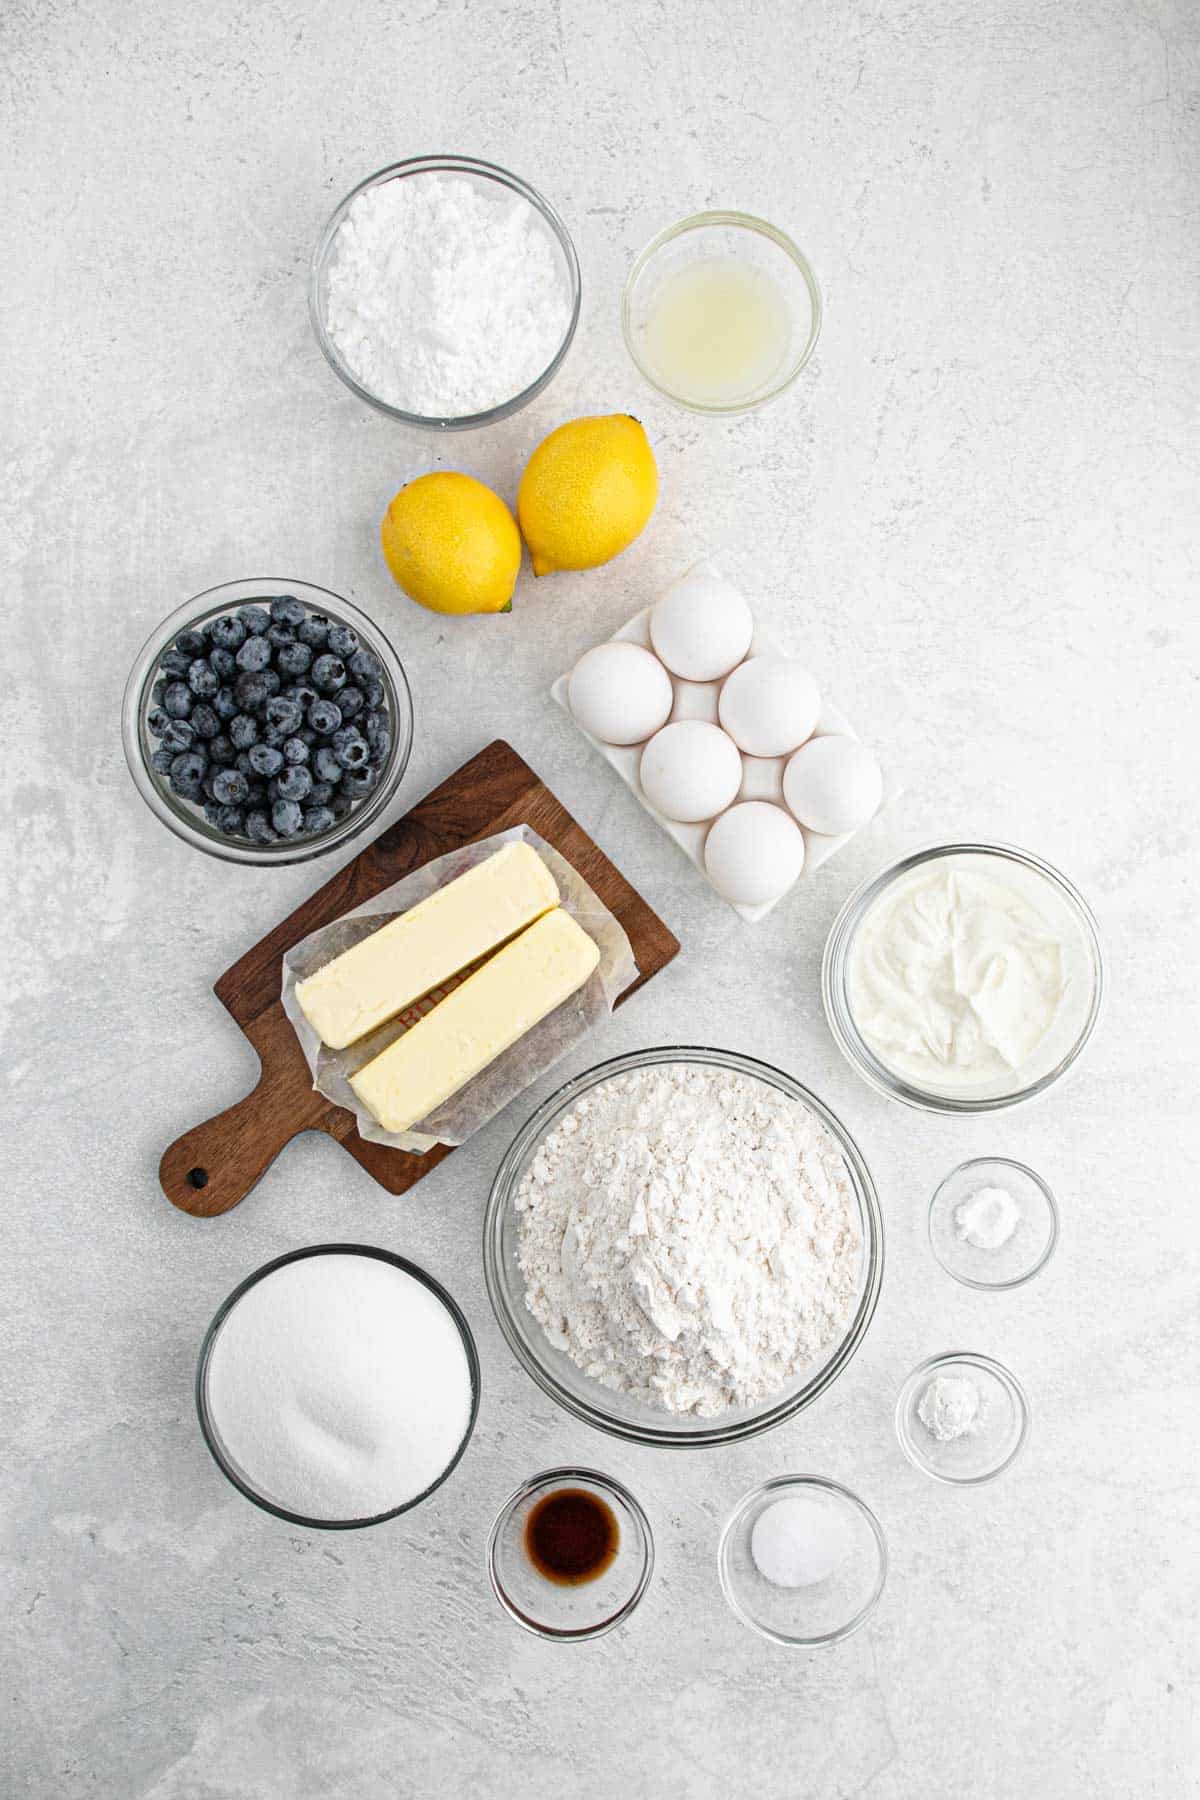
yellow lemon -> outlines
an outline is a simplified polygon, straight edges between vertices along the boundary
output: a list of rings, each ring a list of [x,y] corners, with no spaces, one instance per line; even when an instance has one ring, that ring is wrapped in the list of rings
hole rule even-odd
[[[491,489],[464,473],[438,471],[421,476],[405,486],[393,499],[380,526],[383,555],[397,584],[415,602],[438,614],[459,615],[509,612],[521,558],[521,539],[511,511]]]
[[[519,522],[530,551],[535,575],[600,566],[619,554],[640,534],[650,517],[657,499],[658,477],[654,456],[642,424],[627,414],[582,417],[562,425],[541,442],[530,457],[519,486],[517,505]]]

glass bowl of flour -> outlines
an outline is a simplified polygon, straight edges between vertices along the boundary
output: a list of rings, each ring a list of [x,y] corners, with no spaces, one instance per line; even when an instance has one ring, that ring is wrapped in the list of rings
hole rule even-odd
[[[497,165],[464,156],[425,156],[390,165],[363,180],[339,204],[321,234],[310,269],[309,311],[318,344],[334,372],[361,400],[403,423],[441,430],[480,428],[516,413],[550,382],[570,349],[580,314],[581,287],[578,257],[566,227],[550,204],[530,185]]]
[[[802,1411],[838,1377],[860,1345],[875,1311],[883,1273],[883,1221],[870,1171],[851,1136],[819,1099],[791,1077],[755,1059],[712,1048],[668,1046],[617,1057],[572,1079],[534,1113],[506,1153],[492,1187],[484,1227],[484,1272],[497,1320],[514,1354],[538,1385],[573,1415],[617,1437],[662,1446],[718,1446],[759,1434]]]

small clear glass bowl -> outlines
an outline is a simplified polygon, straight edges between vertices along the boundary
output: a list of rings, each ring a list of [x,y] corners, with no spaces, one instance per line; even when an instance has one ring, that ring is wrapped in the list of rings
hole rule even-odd
[[[654,1565],[654,1548],[650,1525],[637,1499],[617,1480],[589,1468],[559,1467],[532,1476],[509,1497],[492,1526],[487,1549],[488,1572],[495,1597],[514,1620],[530,1633],[555,1642],[573,1642],[598,1637],[628,1620],[649,1587]],[[524,1541],[526,1523],[533,1508],[544,1496],[563,1487],[591,1492],[610,1507],[617,1520],[618,1538],[615,1558],[595,1579],[570,1585],[556,1583],[540,1573],[530,1560]]]
[[[993,1479],[1009,1467],[1026,1442],[1030,1427],[1030,1406],[1024,1390],[1014,1376],[998,1361],[978,1353],[960,1352],[937,1355],[918,1366],[905,1381],[895,1408],[895,1429],[902,1451],[912,1464],[935,1480],[952,1485],[980,1485]],[[919,1417],[918,1408],[928,1387],[937,1376],[968,1379],[981,1392],[981,1409],[977,1430],[943,1442],[934,1436]]]
[[[157,818],[186,843],[224,860],[256,866],[304,862],[343,846],[380,819],[399,788],[409,761],[413,736],[413,707],[405,670],[389,641],[371,619],[348,601],[311,583],[281,577],[249,579],[227,583],[199,594],[169,615],[144,644],[128,677],[122,704],[122,737],[126,761],[135,786]],[[380,664],[387,705],[393,724],[391,748],[374,789],[325,832],[263,845],[225,835],[207,821],[201,807],[174,795],[167,780],[150,765],[155,742],[147,727],[153,687],[160,674],[159,659],[182,632],[247,604],[267,605],[278,595],[295,595],[309,610],[352,627]]]
[[[351,1243],[329,1243],[305,1247],[278,1256],[253,1272],[235,1287],[218,1309],[202,1340],[195,1382],[195,1400],[201,1431],[208,1449],[222,1474],[238,1492],[266,1513],[290,1523],[318,1530],[353,1530],[377,1525],[414,1509],[441,1487],[462,1459],[475,1428],[480,1403],[481,1377],[479,1360],[471,1328],[456,1301],[441,1284],[418,1265],[397,1254],[376,1247]],[[468,1365],[472,1395],[470,1413],[462,1439],[448,1464],[424,1491],[375,1516],[337,1520],[314,1518],[288,1510],[257,1486],[226,1449],[209,1403],[208,1380],[211,1357],[222,1326],[247,1291],[282,1267],[299,1260],[325,1255],[362,1256],[389,1263],[425,1286],[443,1306],[459,1332]]]
[[[839,1376],[861,1344],[876,1310],[883,1273],[883,1222],[873,1180],[857,1146],[836,1116],[810,1091],[784,1073],[760,1061],[731,1052],[692,1046],[662,1046],[616,1057],[571,1079],[533,1113],[503,1158],[492,1187],[484,1223],[484,1270],[489,1294],[499,1325],[514,1355],[537,1384],[572,1415],[601,1430],[626,1440],[666,1447],[715,1447],[752,1437],[789,1419],[813,1402]],[[677,1414],[647,1406],[590,1378],[563,1352],[552,1345],[526,1304],[524,1280],[518,1267],[516,1194],[543,1138],[564,1111],[593,1086],[627,1071],[665,1063],[688,1063],[723,1068],[762,1081],[809,1108],[838,1144],[858,1211],[862,1248],[855,1309],[841,1336],[817,1362],[799,1373],[787,1388],[756,1405],[732,1410],[714,1419]]]
[[[428,155],[392,164],[367,177],[346,195],[330,217],[315,248],[310,269],[308,298],[310,319],[320,349],[336,375],[362,401],[391,418],[413,426],[440,431],[473,429],[487,426],[515,414],[546,387],[561,367],[573,341],[581,310],[581,276],[576,250],[565,224],[548,201],[529,184],[498,165],[462,155]],[[410,179],[426,175],[454,175],[493,195],[500,188],[523,199],[533,210],[557,250],[563,284],[568,296],[568,321],[562,341],[542,372],[520,392],[483,411],[469,415],[437,416],[410,413],[390,404],[363,386],[343,361],[330,336],[327,325],[328,277],[337,233],[352,203],[365,191],[396,179]]]
[[[999,843],[953,843],[930,846],[905,856],[859,886],[840,909],[826,942],[821,974],[824,1009],[833,1037],[848,1062],[877,1092],[919,1110],[950,1115],[982,1114],[1023,1103],[1048,1090],[1075,1066],[1091,1038],[1100,1017],[1104,994],[1104,972],[1097,923],[1085,900],[1064,874],[1033,853]],[[1049,1066],[1038,1068],[1047,1055],[1041,1046],[1033,1059],[1034,1073],[1023,1078],[1017,1071],[1013,1085],[994,1083],[959,1091],[940,1091],[923,1087],[892,1069],[872,1051],[857,1028],[849,998],[849,974],[855,936],[869,910],[888,887],[923,864],[949,857],[972,858],[972,863],[1032,894],[1035,887],[1075,935],[1084,981],[1077,1027],[1063,1039],[1061,1025],[1048,1034]]]
[[[625,283],[621,304],[621,324],[629,355],[645,381],[669,399],[695,412],[715,415],[744,413],[777,397],[793,383],[814,352],[821,328],[822,304],[817,278],[803,253],[787,234],[760,218],[733,210],[702,211],[675,223],[657,234],[636,257]],[[747,393],[726,401],[705,400],[673,388],[653,364],[645,339],[649,317],[662,283],[689,264],[711,258],[740,263],[763,272],[780,291],[789,314],[791,339],[773,372]]]
[[[1059,1229],[1058,1210],[1052,1191],[1044,1180],[1026,1165],[1004,1158],[979,1158],[962,1163],[943,1180],[932,1197],[928,1217],[929,1239],[935,1258],[944,1270],[963,1285],[980,1290],[1009,1290],[1028,1282],[1045,1267],[1056,1247]],[[1020,1217],[1007,1241],[993,1250],[974,1246],[959,1232],[955,1215],[959,1206],[984,1188],[998,1188],[1008,1192],[1020,1207]]]
[[[726,1522],[718,1548],[718,1573],[725,1600],[738,1618],[769,1641],[790,1648],[812,1649],[837,1643],[858,1629],[874,1610],[885,1586],[888,1560],[886,1542],[877,1518],[861,1499],[835,1481],[812,1475],[785,1475],[772,1479],[744,1496]],[[797,1588],[778,1585],[761,1575],[753,1554],[753,1533],[758,1520],[773,1504],[799,1494],[822,1504],[844,1538],[843,1557],[825,1578]]]

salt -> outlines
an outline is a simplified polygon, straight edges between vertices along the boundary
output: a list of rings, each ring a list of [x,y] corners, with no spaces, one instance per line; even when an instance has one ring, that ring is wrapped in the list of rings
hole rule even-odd
[[[801,1491],[775,1501],[760,1513],[751,1532],[751,1555],[761,1575],[776,1587],[795,1588],[811,1586],[829,1578],[845,1563],[851,1549],[851,1535],[846,1520],[836,1506],[823,1494]]]
[[[422,1494],[442,1475],[461,1447],[471,1421],[473,1398],[470,1364],[455,1318],[428,1286],[390,1262],[368,1255],[331,1251],[288,1262],[250,1287],[223,1321],[210,1352],[206,1382],[207,1410],[222,1450],[250,1487],[284,1511],[321,1521],[363,1520],[394,1509]]]

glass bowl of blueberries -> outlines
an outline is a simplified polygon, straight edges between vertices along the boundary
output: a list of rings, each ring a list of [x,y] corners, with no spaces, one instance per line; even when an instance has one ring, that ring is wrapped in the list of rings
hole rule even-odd
[[[158,818],[185,841],[215,856],[252,865],[308,860],[348,842],[381,817],[400,784],[410,755],[413,727],[411,695],[401,661],[379,629],[352,603],[307,582],[267,578],[226,583],[197,596],[169,616],[143,647],[128,680],[123,701],[123,748],[134,783]]]

